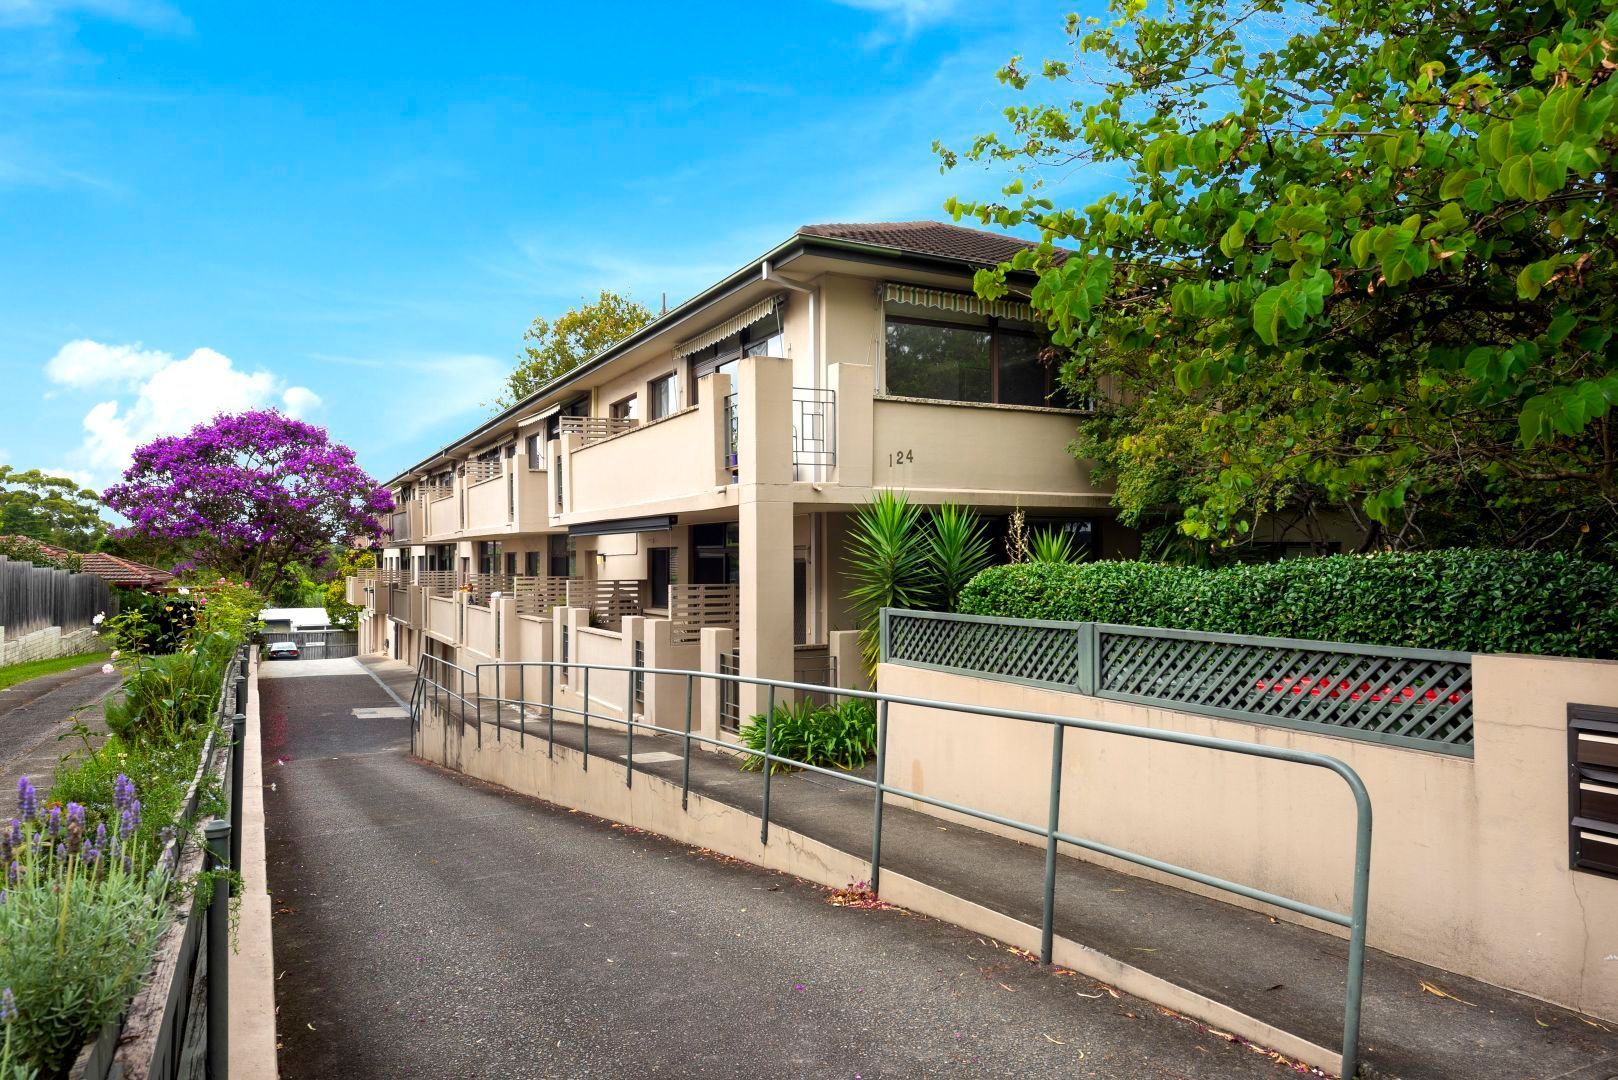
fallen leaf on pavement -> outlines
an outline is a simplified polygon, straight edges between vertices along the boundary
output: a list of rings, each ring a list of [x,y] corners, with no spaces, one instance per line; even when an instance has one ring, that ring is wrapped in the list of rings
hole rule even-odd
[[[1042,1033],[1044,1037],[1047,1041],[1057,1045],[1068,1045],[1065,1041],[1054,1038],[1047,1033]]]
[[[1422,979],[1419,983],[1421,990],[1443,999],[1452,1000],[1470,1007],[1476,1007],[1475,1004],[1456,997],[1439,987]]]

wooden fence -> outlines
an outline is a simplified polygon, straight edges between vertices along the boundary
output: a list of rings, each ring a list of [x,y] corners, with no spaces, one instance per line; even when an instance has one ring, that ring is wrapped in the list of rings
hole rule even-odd
[[[89,626],[97,614],[113,615],[116,607],[110,585],[95,575],[35,566],[30,563],[11,561],[0,555],[0,625],[10,639],[55,626],[66,632]]]

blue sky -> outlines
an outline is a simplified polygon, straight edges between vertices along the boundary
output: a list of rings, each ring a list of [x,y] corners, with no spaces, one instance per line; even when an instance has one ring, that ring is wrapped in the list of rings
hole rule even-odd
[[[940,177],[929,146],[994,128],[1007,97],[992,74],[1011,53],[1057,54],[1068,4],[950,0],[808,0],[786,5],[550,4],[173,4],[148,0],[0,0],[0,462],[65,472],[101,487],[123,466],[130,446],[223,409],[274,403],[330,427],[380,479],[412,463],[483,416],[532,316],[552,315],[607,286],[652,305],[681,300],[809,222],[939,217],[945,197],[993,192],[999,180],[977,170]],[[1092,194],[1083,176],[1058,191],[1077,202]]]

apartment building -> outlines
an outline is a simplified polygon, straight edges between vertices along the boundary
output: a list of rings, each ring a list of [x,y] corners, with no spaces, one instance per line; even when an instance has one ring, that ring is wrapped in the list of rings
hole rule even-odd
[[[777,246],[636,333],[388,481],[398,503],[379,571],[351,585],[351,599],[367,607],[362,646],[414,663],[424,651],[469,666],[495,657],[638,663],[858,686],[844,559],[850,514],[880,488],[902,489],[923,505],[952,501],[976,507],[997,531],[1019,506],[1033,525],[1065,529],[1094,557],[1135,555],[1139,538],[1116,523],[1087,467],[1067,451],[1081,407],[1056,389],[1033,312],[1016,298],[984,303],[970,289],[974,271],[1009,258],[1024,242],[955,225],[926,222],[806,225]],[[749,711],[745,688],[718,723],[722,730]]]

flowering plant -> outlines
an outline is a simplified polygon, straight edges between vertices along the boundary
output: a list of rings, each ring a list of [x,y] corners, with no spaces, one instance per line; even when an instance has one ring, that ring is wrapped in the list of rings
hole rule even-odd
[[[107,505],[130,520],[133,533],[187,545],[197,562],[250,582],[267,594],[289,576],[297,562],[318,562],[332,546],[355,538],[380,540],[383,516],[393,509],[392,497],[358,466],[352,449],[330,440],[326,430],[267,409],[219,416],[194,428],[186,435],[159,438],[138,448],[121,482],[103,492]]]

